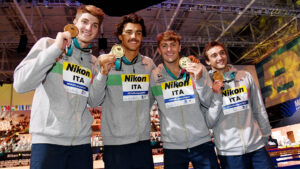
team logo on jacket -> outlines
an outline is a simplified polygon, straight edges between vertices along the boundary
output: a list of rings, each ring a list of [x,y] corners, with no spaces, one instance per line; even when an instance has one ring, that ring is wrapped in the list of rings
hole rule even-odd
[[[144,100],[148,99],[149,80],[149,75],[145,74],[122,74],[121,76],[122,80],[123,96],[123,101],[129,101]]]
[[[92,76],[91,70],[76,64],[71,63],[67,62],[64,62],[63,65],[63,80],[64,86],[67,92],[80,95],[87,97],[89,96],[89,87],[91,82]]]
[[[163,92],[164,102],[167,108],[175,107],[184,105],[193,104],[195,103],[195,97],[192,83],[192,79],[191,81],[190,77],[188,81],[184,81],[183,79],[172,81],[166,82],[161,84],[162,90]]]
[[[243,84],[243,86],[227,89],[226,89],[222,91],[223,99],[223,105],[222,107],[224,114],[225,115],[248,109],[249,109],[248,93],[246,88]]]

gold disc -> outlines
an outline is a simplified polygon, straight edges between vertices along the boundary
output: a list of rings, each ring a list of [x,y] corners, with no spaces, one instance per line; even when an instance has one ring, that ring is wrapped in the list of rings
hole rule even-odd
[[[77,27],[73,24],[68,24],[64,27],[64,31],[66,31],[70,32],[72,38],[75,38],[78,34],[79,32]]]
[[[124,54],[125,52],[123,47],[119,44],[116,44],[112,47],[111,51],[115,56],[117,58],[122,58],[120,57],[124,56]]]
[[[182,57],[181,59],[180,57],[179,64],[182,69],[186,69],[189,62],[190,64],[191,62],[191,60],[187,57]]]
[[[224,77],[222,72],[218,71],[217,71],[213,73],[213,79],[214,81],[219,80],[222,82],[224,81]]]

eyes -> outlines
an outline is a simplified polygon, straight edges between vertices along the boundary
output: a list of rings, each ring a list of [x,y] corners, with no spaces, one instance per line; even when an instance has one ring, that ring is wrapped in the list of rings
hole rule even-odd
[[[222,51],[219,51],[219,53],[214,53],[209,57],[214,58],[215,58],[219,55],[222,56],[226,55],[226,52],[224,50],[220,50]]]
[[[81,22],[82,24],[87,26],[88,25],[90,24],[89,21],[90,20],[85,19],[81,20]],[[96,29],[98,29],[99,26],[98,23],[92,23],[92,25],[91,26]]]
[[[142,31],[137,31],[135,32],[131,30],[128,30],[124,32],[125,34],[131,36],[134,32],[136,36],[142,36]]]
[[[161,49],[162,48],[175,47],[176,47],[176,43],[172,43],[168,44],[167,43],[164,43],[160,44]]]

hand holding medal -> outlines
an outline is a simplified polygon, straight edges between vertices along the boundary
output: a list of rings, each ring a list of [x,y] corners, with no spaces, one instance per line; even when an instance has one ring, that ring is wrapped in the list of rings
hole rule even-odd
[[[123,47],[120,44],[116,44],[112,47],[111,52],[116,58],[115,65],[116,70],[120,70],[122,65],[122,58],[125,54],[125,51]]]
[[[108,54],[104,54],[98,57],[98,61],[101,68],[101,74],[105,75],[109,74],[108,73],[115,64],[117,70],[117,65],[120,66],[121,59],[125,52],[124,48],[120,45],[119,44],[115,44],[112,48],[110,53]]]
[[[224,88],[224,77],[223,73],[219,71],[215,71],[213,74],[213,82],[212,89],[215,93],[219,93],[220,94]]]
[[[179,64],[181,68],[186,70],[187,72],[191,73],[195,80],[199,80],[201,78],[202,74],[203,67],[204,67],[197,58],[193,56],[188,56],[190,57],[183,57],[179,60]]]
[[[78,35],[79,31],[77,27],[73,24],[67,24],[64,28],[64,32],[69,32],[71,36],[71,38],[74,38]],[[64,52],[66,55],[71,56],[72,52],[72,45],[66,45]],[[71,43],[66,43],[69,44]]]

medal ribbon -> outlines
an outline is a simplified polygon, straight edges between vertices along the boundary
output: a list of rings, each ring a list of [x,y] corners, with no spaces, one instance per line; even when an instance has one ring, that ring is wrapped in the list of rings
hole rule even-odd
[[[81,48],[79,43],[76,37],[72,39],[72,43],[71,44],[67,49],[66,55],[69,56],[71,56],[73,51],[73,45],[77,48],[83,51],[84,52],[89,52],[92,47],[90,43],[87,48]]]
[[[184,80],[185,81],[189,79],[189,75],[187,73],[185,69],[181,69],[181,70],[180,74],[178,78],[164,65],[166,64],[163,64],[164,67],[169,75],[175,80],[177,80],[183,78]]]
[[[130,61],[124,56],[120,57],[122,58],[117,58],[115,64],[116,71],[117,70],[121,70],[122,65],[122,61],[123,62],[128,65],[132,65],[136,63],[138,58],[137,56],[131,61]]]

